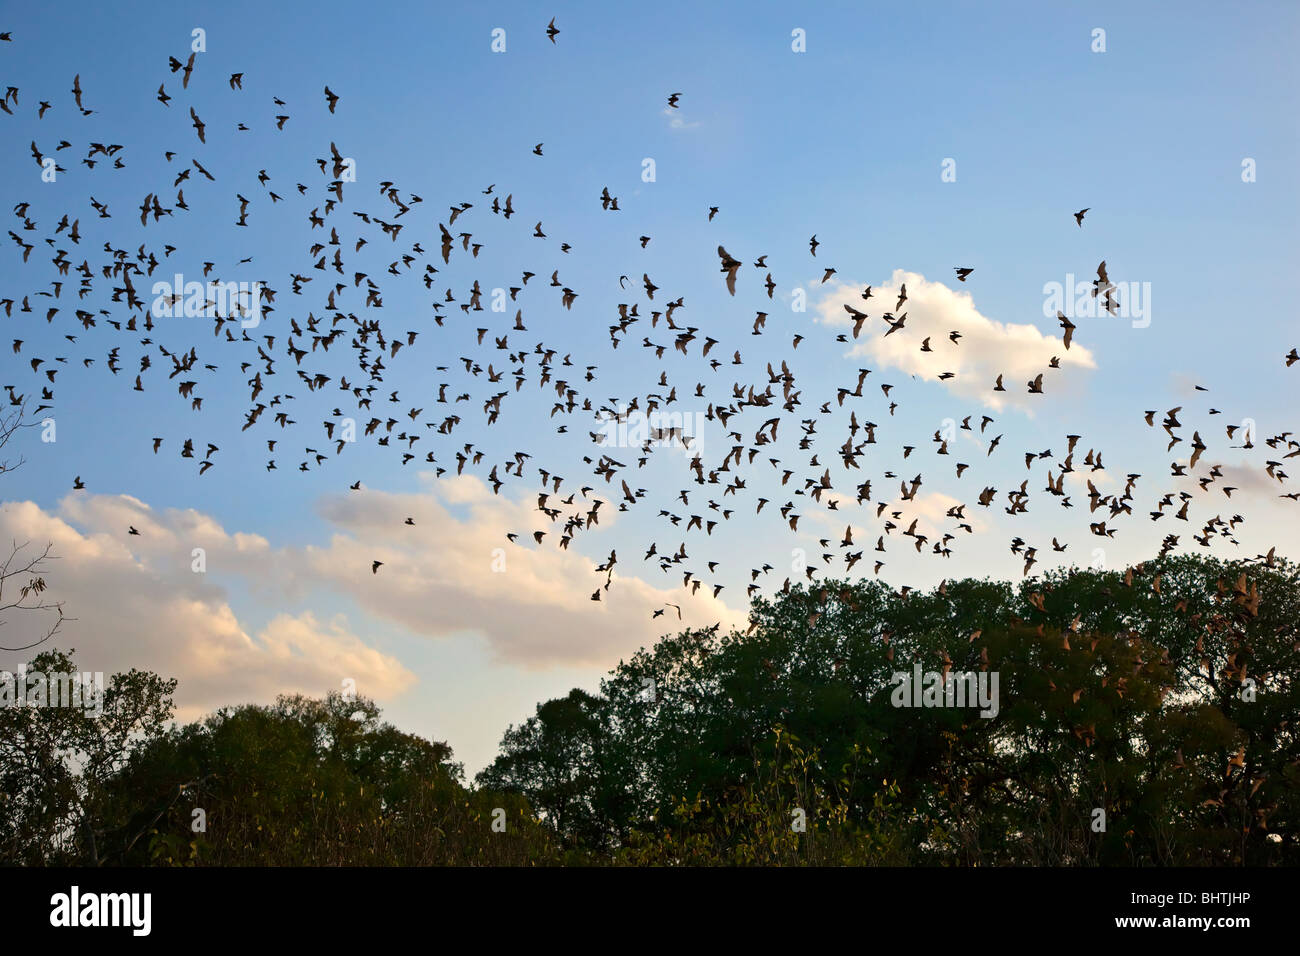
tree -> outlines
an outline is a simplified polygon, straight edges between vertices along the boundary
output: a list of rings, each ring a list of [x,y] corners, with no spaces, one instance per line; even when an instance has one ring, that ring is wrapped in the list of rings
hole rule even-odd
[[[507,731],[502,754],[475,779],[481,787],[522,794],[556,832],[571,838],[577,844],[596,849],[608,847],[620,809],[617,797],[624,789],[613,784],[620,779],[618,768],[610,762],[605,740],[613,735],[608,722],[609,705],[605,700],[575,688],[567,697],[540,704],[534,717]]]
[[[1300,862],[1296,821],[1300,764],[1295,675],[1300,658],[1300,593],[1295,566],[1283,560],[1227,561],[1201,556],[1162,557],[1122,571],[1064,569],[1019,583],[968,579],[902,595],[879,582],[827,582],[754,602],[748,632],[694,631],[667,637],[615,668],[597,696],[582,695],[580,713],[592,719],[553,719],[566,710],[553,700],[523,727],[508,732],[490,778],[556,808],[547,821],[575,841],[597,827],[602,845],[645,847],[648,834],[669,838],[684,806],[713,808],[692,818],[735,827],[724,807],[765,792],[758,782],[782,771],[780,730],[815,755],[807,790],[843,808],[843,823],[869,832],[886,804],[913,862],[960,864],[1225,865]],[[997,676],[999,706],[985,717],[972,708],[895,706],[896,673],[928,672]],[[594,727],[599,727],[600,762],[590,757]],[[851,788],[841,785],[845,766],[858,768]],[[572,807],[600,807],[602,814],[573,813]]]
[[[0,706],[0,864],[100,865],[102,828],[96,821],[94,809],[104,798],[135,748],[159,737],[172,714],[175,682],[135,669],[113,675],[105,684],[98,712],[67,706]],[[27,674],[69,675],[77,672],[71,654],[53,650],[40,653],[26,665]],[[0,675],[14,681],[17,675]]]
[[[100,801],[96,814],[105,822],[110,858],[125,865],[533,865],[555,860],[554,841],[521,797],[467,789],[449,745],[407,734],[379,720],[379,709],[372,701],[331,694],[323,699],[282,695],[274,705],[223,708],[197,723],[179,727],[139,748]]]
[[[42,636],[34,640],[15,636],[13,644],[0,644],[0,650],[25,651],[46,642],[58,632],[64,620],[63,603],[49,601],[44,595],[47,585],[44,577],[51,559],[52,543],[48,543],[40,553],[28,552],[30,542],[19,545],[15,540],[8,555],[0,566],[0,615],[16,611],[19,618],[39,620],[38,631]],[[23,428],[31,427],[38,423],[26,421],[26,401],[0,416],[0,453]],[[17,460],[0,457],[0,477],[15,470],[25,462],[20,456]],[[0,617],[0,628],[4,628],[9,622]],[[0,629],[0,636],[7,637],[8,632]]]
[[[19,545],[15,540],[8,555],[0,566],[0,615],[12,616],[12,612],[38,619],[37,630],[38,637],[31,639],[14,635],[15,644],[0,645],[0,650],[19,652],[29,650],[51,639],[61,628],[64,621],[63,602],[48,600],[45,596],[47,585],[44,577],[51,559],[52,543],[48,543],[40,553],[27,552],[30,542]],[[0,619],[0,628],[5,628],[12,621]],[[8,633],[0,629],[0,634]]]

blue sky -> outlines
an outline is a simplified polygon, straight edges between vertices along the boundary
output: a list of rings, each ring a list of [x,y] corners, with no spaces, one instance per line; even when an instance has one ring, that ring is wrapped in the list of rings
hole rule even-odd
[[[894,543],[881,576],[892,584],[926,585],[961,574],[1020,576],[1022,562],[1006,546],[1014,534],[1045,551],[1053,536],[1071,544],[1065,558],[1087,563],[1087,492],[1080,485],[1071,513],[1040,492],[1049,461],[1026,470],[1023,452],[1064,449],[1064,435],[1104,450],[1111,487],[1122,491],[1125,473],[1144,475],[1107,561],[1138,560],[1189,527],[1142,515],[1168,490],[1171,458],[1184,457],[1193,427],[1211,447],[1205,459],[1258,474],[1267,455],[1228,447],[1223,424],[1254,418],[1262,437],[1292,428],[1295,386],[1282,357],[1298,344],[1288,278],[1300,253],[1294,56],[1298,11],[1292,4],[179,4],[125,16],[120,9],[79,5],[74,17],[15,7],[0,22],[0,85],[20,88],[15,116],[1,116],[0,175],[9,230],[13,205],[30,201],[31,242],[67,213],[81,221],[81,246],[59,239],[75,263],[102,260],[103,241],[131,250],[168,243],[178,250],[154,278],[199,275],[205,260],[229,280],[264,280],[278,291],[274,312],[250,335],[275,334],[276,374],[266,394],[292,392],[293,430],[269,421],[241,433],[254,348],[218,342],[207,319],[159,320],[144,394],[132,391],[140,340],[99,323],[93,330],[71,326],[76,276],[65,277],[58,318],[43,322],[48,300],[35,298],[55,276],[42,240],[25,266],[11,240],[0,250],[0,297],[34,296],[32,313],[4,317],[3,382],[38,394],[31,356],[69,358],[54,387],[58,441],[23,439],[26,465],[4,478],[7,532],[58,539],[68,552],[63,593],[76,620],[60,636],[106,668],[150,667],[182,678],[181,699],[194,712],[283,689],[321,693],[338,685],[342,659],[363,666],[378,699],[398,725],[447,740],[473,771],[535,703],[602,674],[655,633],[643,606],[681,582],[640,559],[649,541],[719,562],[725,609],[743,617],[750,567],[843,532],[838,516],[790,534],[770,513],[789,497],[763,453],[750,489],[773,486],[772,505],[754,520],[752,494],[711,538],[665,527],[687,458],[665,451],[637,470],[631,450],[619,456],[646,498],[573,542],[574,561],[549,564],[557,533],[541,549],[528,544],[530,578],[491,571],[455,549],[515,527],[535,498],[538,463],[565,477],[565,492],[602,483],[582,461],[592,423],[549,414],[556,392],[538,389],[536,361],[516,393],[509,371],[499,384],[464,374],[460,356],[511,368],[506,351],[475,346],[475,328],[506,334],[522,307],[528,333],[509,332],[511,352],[543,342],[574,362],[556,369],[596,405],[654,391],[661,367],[678,390],[682,409],[727,399],[733,381],[762,387],[784,357],[805,391],[800,413],[784,416],[780,458],[794,462],[798,423],[871,367],[858,418],[883,426],[863,470],[835,483],[873,479],[873,503],[897,494],[886,469],[971,505],[985,521],[947,562]],[[1150,289],[1150,320],[1076,319],[1073,360],[1086,349],[1092,361],[1049,374],[1047,394],[999,409],[883,353],[852,355],[819,318],[839,313],[836,282],[887,286],[898,269],[968,295],[981,318],[1060,338],[1044,311],[1046,283],[1090,279],[1103,258],[1112,279]],[[325,315],[323,286],[334,277],[351,285],[357,269],[382,285],[385,334],[416,342],[389,362],[372,413],[434,406],[438,383],[474,394],[453,410],[465,420],[436,444],[427,428],[410,465],[368,441],[299,473],[304,447],[330,452],[320,423],[349,396],[309,392],[283,352],[290,316]],[[1266,480],[1198,501],[1199,517],[1246,515],[1238,550],[1253,555],[1296,527]],[[485,503],[464,487],[450,495],[419,465],[425,450],[454,471],[454,454],[467,441],[489,467],[526,448],[527,478]],[[990,459],[973,443],[956,457],[973,468],[958,482],[927,437],[945,420],[994,415],[1003,446]],[[671,333],[649,328],[648,311],[683,296],[678,320],[743,351],[739,370],[671,350]],[[368,246],[354,254],[352,209],[392,218],[381,180],[423,199],[395,243],[368,231]],[[141,228],[138,203],[195,157],[218,177],[183,183],[190,211]],[[324,230],[310,230],[307,214],[325,201],[316,160],[330,148],[356,160],[357,180]],[[537,274],[505,315],[447,308],[446,328],[433,326],[431,300],[516,284],[525,268]],[[199,414],[179,397],[156,343],[220,366],[191,375],[204,402]],[[438,227],[454,202],[475,203],[453,227],[484,244],[479,257],[436,258]],[[186,578],[196,514],[223,529],[201,586]],[[204,654],[201,627],[167,640],[166,621],[183,603],[201,620],[221,620],[221,653]],[[1029,517],[973,507],[987,484],[1003,492],[1029,478]],[[347,278],[314,271],[305,247],[343,233]],[[1170,453],[1141,412],[1184,405],[1183,445]],[[126,539],[119,517],[145,505],[159,522],[154,543]],[[615,547],[620,554],[614,589],[601,607],[583,601],[604,578],[590,571]],[[849,406],[818,423],[824,465],[834,464]],[[89,141],[125,145],[123,170],[79,163]],[[302,366],[359,381],[346,344]],[[222,448],[204,477],[176,452],[186,437]],[[192,29],[207,31],[188,91],[166,59],[188,57]],[[728,296],[718,273],[717,244],[744,261],[739,291]],[[489,183],[513,195],[518,214],[509,223],[487,211]],[[943,321],[957,305],[938,287],[913,321]],[[618,303],[640,302],[642,316],[612,351]],[[55,183],[42,183],[28,143],[68,167]],[[417,240],[430,253],[399,278],[384,271]],[[1001,347],[1011,362],[1016,339],[966,340],[995,365]],[[482,401],[508,388],[500,424],[484,428]],[[546,283],[554,268],[579,297],[570,311]],[[391,541],[400,550],[372,576],[366,556]],[[753,259],[767,254],[777,296],[769,301]],[[91,117],[77,116],[69,90],[78,72]],[[873,298],[864,340],[879,340],[883,310]],[[872,510],[849,521],[872,541],[879,532]],[[292,272],[317,277],[302,297],[289,292]],[[261,536],[267,552],[240,550],[236,534]],[[192,105],[208,125],[199,145],[187,117]],[[249,228],[239,228],[237,192],[251,199]],[[418,280],[426,260],[438,267],[433,293]],[[755,309],[770,313],[764,336],[751,336]],[[124,367],[115,378],[103,366],[116,344]],[[638,278],[645,272],[661,288],[648,304]],[[107,203],[114,218],[98,222],[87,197]],[[601,211],[604,186],[620,199],[620,212]],[[811,305],[791,311],[791,290],[806,289]],[[806,53],[791,52],[791,30],[806,31]],[[661,365],[639,342],[668,343]],[[362,297],[350,287],[341,300],[361,315]],[[110,307],[104,281],[85,302]],[[877,385],[895,384],[891,418]],[[492,53],[495,28],[506,30],[506,53]],[[1255,160],[1256,182],[1242,182],[1242,160]],[[1105,53],[1092,52],[1092,30],[1104,28]],[[743,417],[747,441],[767,414]],[[554,45],[543,35],[551,14],[561,31]],[[956,182],[941,180],[941,163],[956,161]],[[428,506],[411,534],[401,517]],[[710,456],[732,442],[707,434]],[[159,83],[173,96],[170,108],[154,98]],[[342,97],[327,113],[322,87]],[[580,381],[585,365],[597,365],[595,383]],[[666,111],[667,95],[681,92],[680,109]]]

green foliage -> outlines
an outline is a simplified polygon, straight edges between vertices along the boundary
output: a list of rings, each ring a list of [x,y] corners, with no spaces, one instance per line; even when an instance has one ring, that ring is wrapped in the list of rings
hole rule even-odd
[[[503,740],[501,757],[478,779],[521,793],[569,841],[613,850],[620,861],[701,863],[874,861],[946,865],[1262,865],[1300,862],[1296,828],[1300,751],[1297,745],[1300,594],[1294,565],[1166,556],[1125,572],[1064,570],[1018,584],[963,579],[930,592],[896,593],[879,582],[827,583],[754,602],[748,632],[694,631],[670,636],[618,666],[595,697],[575,691],[566,701],[583,719],[557,720],[554,700]],[[1000,710],[989,719],[970,709],[895,707],[892,674],[909,671],[916,662],[925,670],[998,674]],[[792,805],[809,811],[809,832],[796,839],[788,830]],[[850,831],[867,844],[859,853],[839,848]],[[807,782],[795,788],[793,759]],[[1092,824],[1104,810],[1105,830]]]
[[[123,864],[204,865],[533,865],[556,860],[552,839],[533,817],[522,797],[467,789],[449,746],[407,734],[379,721],[379,709],[368,700],[347,700],[335,692],[323,700],[282,696],[273,707],[226,708],[197,723],[174,730],[136,752],[99,810],[104,819],[123,821],[112,832],[112,846]],[[492,830],[495,809],[503,810],[504,833]],[[195,810],[203,811],[204,831],[195,833]]]
[[[609,722],[610,707],[606,701],[575,689],[566,697],[539,705],[536,715],[517,728],[508,730],[502,755],[476,779],[479,785],[490,789],[520,793],[532,805],[543,809],[551,830],[566,837],[570,847],[608,848],[607,837],[617,821],[630,807],[620,769],[606,743],[616,732]]]
[[[367,699],[282,697],[274,705],[225,708],[194,724],[169,727],[175,683],[137,670],[110,678],[102,718],[68,708],[0,708],[0,864],[223,865],[1293,865],[1300,862],[1296,821],[1300,788],[1300,699],[1293,679],[1300,657],[1300,595],[1296,568],[1287,562],[1226,562],[1204,557],[1163,557],[1124,572],[1063,570],[1023,582],[955,581],[929,592],[896,593],[877,581],[802,586],[754,604],[746,633],[709,629],[672,635],[620,664],[593,695],[576,689],[506,732],[498,758],[469,786],[448,745],[397,731]],[[894,706],[894,677],[918,665],[924,671],[982,672],[999,678],[997,714],[982,717],[975,708]],[[30,671],[73,672],[72,656],[50,650],[30,662]]]
[[[898,789],[883,781],[864,820],[855,819],[850,801],[865,756],[860,750],[835,774],[828,775],[816,749],[809,749],[782,727],[775,728],[770,744],[755,760],[751,774],[716,800],[698,793],[664,807],[644,830],[633,829],[613,859],[621,865],[736,865],[740,866],[837,865],[895,865],[907,862],[892,804]]]
[[[110,789],[133,749],[157,739],[171,716],[176,683],[139,670],[109,676],[104,686],[101,714],[81,708],[48,706],[0,706],[0,864],[45,864],[100,863],[100,831],[89,809]],[[71,674],[77,671],[70,652],[45,651],[27,663],[27,674]]]

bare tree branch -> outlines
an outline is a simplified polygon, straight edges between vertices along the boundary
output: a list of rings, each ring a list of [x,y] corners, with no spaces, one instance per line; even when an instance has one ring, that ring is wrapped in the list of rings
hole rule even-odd
[[[63,602],[48,601],[42,596],[48,587],[43,575],[48,571],[46,562],[58,559],[51,557],[52,543],[48,543],[40,554],[30,557],[19,557],[28,549],[30,542],[19,544],[14,540],[9,555],[0,566],[0,615],[10,611],[22,612],[47,620],[53,615],[53,623],[44,627],[44,635],[31,642],[15,646],[0,644],[0,650],[19,651],[30,649],[48,641],[58,632],[66,618],[63,612]],[[0,620],[0,629],[11,622]],[[16,586],[17,590],[16,600],[13,593]],[[6,600],[6,588],[10,596]]]
[[[4,448],[15,435],[23,428],[33,427],[39,423],[34,420],[26,422],[27,402],[24,396],[16,405],[11,405],[8,410],[0,414],[0,451]],[[21,455],[15,460],[0,458],[0,475],[16,470],[26,461]]]

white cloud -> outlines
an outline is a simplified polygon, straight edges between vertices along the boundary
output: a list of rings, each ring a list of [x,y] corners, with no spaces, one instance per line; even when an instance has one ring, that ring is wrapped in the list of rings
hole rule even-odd
[[[495,496],[479,479],[468,476],[436,479],[429,473],[421,493],[395,494],[364,490],[322,500],[317,508],[334,533],[325,544],[275,547],[262,536],[227,531],[209,516],[192,509],[156,511],[132,496],[70,493],[51,514],[29,501],[0,507],[0,539],[53,545],[48,598],[65,603],[66,622],[54,645],[75,648],[80,666],[108,672],[136,666],[178,679],[183,718],[223,704],[272,699],[278,693],[322,694],[350,676],[367,695],[383,701],[414,685],[417,677],[397,659],[368,645],[344,616],[322,619],[313,610],[322,594],[349,597],[362,611],[357,620],[386,619],[413,634],[436,638],[476,634],[499,662],[527,667],[610,666],[673,629],[717,623],[744,627],[746,615],[713,598],[707,584],[692,598],[679,587],[657,588],[633,575],[641,572],[639,556],[621,555],[608,591],[593,567],[600,561],[557,546],[564,519],[553,524],[536,510],[536,497],[518,500]],[[258,630],[241,623],[227,588],[247,592],[254,611],[270,619]],[[606,502],[591,538],[615,523],[617,510]],[[23,644],[19,619],[5,626],[5,644]],[[207,573],[192,571],[195,548],[203,548]],[[651,614],[669,602],[682,606],[681,622],[672,608],[656,620]],[[564,516],[590,507],[593,498],[564,508]],[[542,546],[534,545],[532,531],[548,530]],[[0,655],[0,666],[18,664],[19,656]],[[505,540],[506,530],[519,532],[518,545]],[[385,562],[376,575],[370,572],[373,559]]]
[[[1069,369],[1096,369],[1093,353],[1075,341],[1067,351],[1059,337],[1044,335],[1035,325],[998,322],[979,313],[969,292],[955,290],[915,273],[897,269],[885,284],[873,287],[872,299],[863,301],[860,294],[865,284],[838,280],[828,285],[814,307],[819,322],[835,326],[852,326],[845,304],[870,316],[849,356],[868,356],[882,366],[889,366],[934,382],[942,372],[951,372],[955,375],[941,383],[955,394],[974,399],[998,411],[1010,405],[1031,412],[1037,402],[1067,387]],[[881,315],[886,311],[907,315],[905,327],[890,335]],[[1027,383],[1042,371],[1044,396],[1028,394]],[[906,284],[907,300],[895,311],[899,290]],[[1005,392],[993,392],[994,381],[1002,373]],[[1053,355],[1060,359],[1060,370],[1047,367]],[[955,329],[962,335],[955,345],[948,336]],[[924,338],[929,337],[931,352],[920,351]]]
[[[663,115],[669,118],[669,128],[677,130],[698,128],[703,124],[699,121],[689,122],[683,119],[678,109],[673,109],[666,106],[662,111]]]
[[[341,531],[325,549],[307,548],[303,556],[313,576],[348,594],[371,612],[395,621],[412,632],[434,637],[463,631],[480,632],[498,659],[531,666],[596,664],[608,666],[677,626],[675,610],[652,622],[652,612],[670,602],[682,606],[683,626],[742,624],[746,615],[713,598],[707,584],[692,598],[679,588],[660,589],[626,573],[638,568],[640,556],[620,555],[609,591],[602,587],[605,576],[593,570],[609,553],[602,552],[598,561],[557,545],[566,516],[589,510],[594,497],[562,508],[562,517],[553,523],[536,510],[536,497],[519,500],[494,495],[479,479],[469,476],[433,480],[428,474],[429,494],[405,495],[364,491],[322,501],[321,516]],[[600,525],[579,535],[595,536],[615,525],[617,509],[607,501],[600,511]],[[368,574],[372,558],[385,561],[377,576]],[[462,521],[448,511],[449,504],[468,510]],[[537,529],[548,533],[539,547],[531,537]],[[507,530],[519,535],[517,543],[506,541]],[[493,571],[493,564],[504,558],[504,571]],[[560,496],[552,496],[547,506],[558,506]],[[601,601],[590,600],[599,587]],[[416,524],[403,525],[408,515]]]
[[[63,516],[47,513],[32,502],[9,503],[0,508],[0,537],[39,550],[50,541],[53,557],[46,575],[48,600],[64,602],[65,622],[52,646],[77,649],[76,662],[84,669],[111,672],[137,667],[181,680],[178,697],[185,718],[216,706],[256,700],[267,701],[280,693],[304,692],[317,695],[339,686],[342,677],[353,677],[380,699],[402,692],[415,678],[400,662],[365,645],[341,620],[321,622],[310,612],[280,613],[255,635],[242,626],[212,575],[192,572],[191,547],[205,547],[210,565],[248,545],[246,539],[227,535],[211,519],[192,511],[153,512],[142,502],[128,496],[89,496],[74,494],[62,502]],[[7,646],[25,644],[40,623],[11,615],[5,626]],[[41,648],[15,655],[2,654],[3,666],[14,666]],[[142,533],[127,538],[128,522]]]

